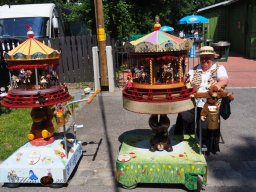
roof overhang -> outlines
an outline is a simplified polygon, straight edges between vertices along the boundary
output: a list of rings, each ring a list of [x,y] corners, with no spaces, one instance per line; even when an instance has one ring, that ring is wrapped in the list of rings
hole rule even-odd
[[[46,4],[31,4],[13,5],[6,5],[0,6],[0,19],[9,18],[15,18],[34,17],[52,17],[53,10],[56,4],[50,3]]]
[[[210,9],[221,6],[226,6],[236,2],[240,0],[228,0],[223,2],[215,4],[214,4],[210,6],[205,7],[197,10],[198,14],[200,12],[202,12]]]

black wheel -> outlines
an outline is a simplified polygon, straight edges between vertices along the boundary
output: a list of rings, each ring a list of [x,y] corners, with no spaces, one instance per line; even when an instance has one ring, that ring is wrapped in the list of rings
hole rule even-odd
[[[194,191],[198,192],[202,191],[203,187],[203,177],[201,175],[197,175],[197,189]]]
[[[120,185],[125,189],[130,189],[128,190],[135,189],[137,186],[137,184],[135,184],[130,186]]]
[[[16,188],[20,186],[20,184],[18,183],[4,183],[4,186],[10,188]]]
[[[48,186],[51,188],[61,188],[66,186],[66,183],[54,183]]]
[[[173,149],[170,145],[166,150],[168,152],[174,151],[173,150]]]
[[[155,152],[156,150],[157,149],[153,146],[150,146],[149,151],[151,152]]]

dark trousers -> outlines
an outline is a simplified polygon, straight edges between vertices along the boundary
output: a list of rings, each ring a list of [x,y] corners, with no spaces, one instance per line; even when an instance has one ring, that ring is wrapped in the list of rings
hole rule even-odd
[[[178,114],[174,131],[175,136],[176,135],[189,134],[195,134],[195,110],[193,109],[191,110],[179,113]],[[202,144],[206,146],[207,148],[207,153],[211,152],[215,154],[219,149],[220,129],[212,130],[208,129],[208,123],[206,119],[205,121],[201,121],[202,139]],[[196,132],[197,136],[199,136],[199,132],[200,114],[202,108],[197,108],[197,128]]]

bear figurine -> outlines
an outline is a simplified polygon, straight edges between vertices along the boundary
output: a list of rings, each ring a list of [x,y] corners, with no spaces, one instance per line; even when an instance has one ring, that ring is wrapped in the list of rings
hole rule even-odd
[[[54,127],[52,121],[53,116],[53,112],[51,108],[49,107],[39,107],[37,108],[33,108],[31,112],[31,117],[33,121],[33,123],[31,129],[27,136],[27,137],[30,141],[41,138],[43,139],[47,139],[53,136],[54,132]]]
[[[210,88],[209,86],[209,91],[205,92],[198,92],[191,95],[192,98],[206,98],[207,100],[203,107],[203,108],[200,115],[202,121],[206,121],[205,120],[210,109],[214,107],[215,107],[217,111],[219,108],[219,101],[220,99],[225,97],[229,99],[230,101],[234,100],[233,94],[229,92],[224,91],[224,89],[220,88],[222,89],[218,90],[218,87],[214,85],[213,84]]]

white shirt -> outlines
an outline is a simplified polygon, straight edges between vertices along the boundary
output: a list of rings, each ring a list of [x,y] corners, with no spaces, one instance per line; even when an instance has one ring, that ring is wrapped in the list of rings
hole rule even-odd
[[[182,32],[180,32],[179,35],[180,38],[184,38],[185,36],[186,35]]]
[[[217,65],[218,64],[214,63],[209,70],[205,71],[205,72],[201,70],[203,69],[202,68],[201,64],[199,64],[196,70],[201,71],[202,71],[201,80],[202,78],[202,81],[199,88],[197,92],[207,92],[209,87],[212,86],[209,83],[211,79],[211,71],[215,69],[216,69]],[[219,67],[217,71],[217,83],[221,77],[222,79],[223,77],[228,78],[228,75],[226,70],[224,66],[223,65],[219,65]],[[204,103],[205,105],[206,99],[204,98],[200,98],[202,99],[197,99],[196,102],[198,102],[197,106],[199,107],[203,107]],[[188,73],[190,76],[190,82],[192,82],[194,73],[194,71],[192,68]]]

